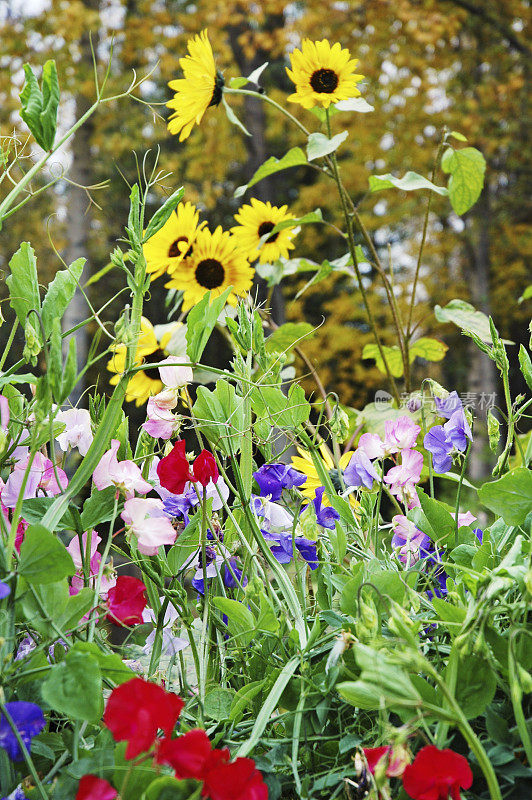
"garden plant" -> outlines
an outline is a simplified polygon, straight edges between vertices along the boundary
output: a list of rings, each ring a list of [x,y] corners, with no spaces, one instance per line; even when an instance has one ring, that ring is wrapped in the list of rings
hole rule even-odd
[[[128,225],[110,257],[109,268],[122,272],[122,315],[112,329],[100,307],[81,323],[96,331],[86,364],[77,364],[74,332],[60,322],[80,283],[84,259],[62,265],[48,287],[42,288],[32,242],[22,242],[9,261],[9,303],[17,317],[0,358],[0,793],[3,798],[54,800],[278,800],[334,798],[525,800],[532,792],[532,654],[531,615],[532,437],[527,438],[532,396],[516,395],[510,384],[510,358],[515,360],[532,392],[531,349],[502,340],[492,320],[459,298],[436,310],[439,321],[456,325],[496,364],[504,405],[488,416],[489,444],[497,460],[490,480],[475,487],[466,472],[477,421],[452,386],[413,381],[412,363],[443,360],[447,348],[415,314],[433,194],[444,196],[458,215],[466,213],[482,194],[485,158],[458,131],[442,130],[431,176],[373,174],[367,192],[423,192],[427,207],[408,296],[399,302],[392,261],[383,259],[342,179],[351,162],[341,157],[346,115],[379,114],[364,98],[363,68],[339,42],[304,40],[289,56],[288,76],[295,87],[282,104],[260,88],[264,65],[245,78],[219,73],[206,30],[189,40],[180,75],[168,85],[168,135],[184,142],[205,116],[226,113],[238,136],[248,134],[231,101],[244,94],[267,104],[296,127],[301,142],[280,158],[270,157],[235,194],[241,203],[231,227],[212,229],[175,180],[174,190],[148,220],[145,208],[160,191],[161,177],[154,152],[139,158],[139,181],[131,187]],[[276,325],[269,312],[272,290],[286,275],[305,274],[304,290],[340,273],[360,292],[366,321],[374,341],[364,349],[383,375],[382,398],[360,410],[344,407],[307,362],[316,390],[309,395],[293,376],[294,353],[303,353],[314,328],[305,321]],[[4,230],[34,197],[32,182],[54,154],[105,102],[132,102],[142,81],[135,79],[121,97],[109,97],[97,67],[94,105],[68,130],[57,131],[60,94],[55,62],[26,67],[19,112],[35,141],[33,166],[20,177],[18,142],[2,139],[0,225]],[[275,206],[252,197],[258,181],[290,168],[320,170],[338,197],[338,218],[330,221],[316,208],[297,218],[283,196]],[[303,225],[332,227],[344,249],[342,257],[318,263],[298,249],[298,233]],[[226,370],[201,360],[215,328],[232,350]],[[142,314],[154,281],[165,282],[170,303],[156,320]],[[100,381],[75,408],[68,402],[75,385],[97,363]],[[394,345],[385,344],[373,299],[383,297],[394,323]],[[146,410],[146,422],[134,431],[127,415],[132,403]],[[267,301],[256,301],[255,274],[269,285]],[[26,346],[18,361],[9,355],[22,329]]]

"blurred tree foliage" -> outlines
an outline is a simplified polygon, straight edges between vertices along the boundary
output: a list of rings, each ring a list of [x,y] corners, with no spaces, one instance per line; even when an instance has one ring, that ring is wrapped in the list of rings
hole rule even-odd
[[[368,195],[368,175],[392,171],[400,176],[410,169],[428,176],[431,172],[444,125],[465,135],[469,144],[482,150],[489,164],[482,200],[462,220],[453,215],[446,198],[434,197],[414,318],[420,332],[444,336],[451,349],[442,365],[417,364],[417,377],[432,374],[458,390],[493,392],[498,388],[489,362],[455,331],[437,324],[431,308],[459,295],[493,316],[505,336],[516,341],[524,339],[529,308],[516,301],[530,277],[526,269],[531,250],[528,91],[531,52],[526,42],[531,13],[529,0],[363,0],[344,2],[262,0],[261,4],[244,0],[50,0],[41,11],[17,14],[9,1],[1,22],[0,131],[5,136],[14,131],[22,142],[27,136],[15,113],[25,59],[36,65],[52,55],[58,61],[65,121],[94,96],[89,30],[102,72],[113,45],[109,93],[123,91],[134,69],[139,75],[156,68],[137,94],[142,102],[124,101],[109,105],[95,115],[75,156],[84,159],[84,184],[109,183],[98,192],[85,192],[63,180],[56,185],[55,209],[49,193],[41,196],[1,234],[0,267],[3,271],[20,238],[30,239],[38,252],[42,277],[48,280],[59,264],[49,241],[65,255],[72,246],[70,201],[76,192],[83,197],[87,239],[79,244],[89,259],[89,275],[103,267],[126,219],[127,183],[135,180],[138,159],[148,148],[161,147],[160,168],[170,176],[161,181],[161,195],[184,183],[187,198],[198,204],[212,224],[230,225],[238,204],[232,194],[268,155],[280,156],[300,140],[298,132],[259,101],[230,97],[230,103],[254,137],[246,138],[228,122],[221,107],[209,110],[200,126],[183,145],[165,132],[167,81],[176,76],[189,36],[207,27],[219,67],[227,77],[248,73],[264,60],[271,63],[263,78],[265,89],[282,103],[292,86],[286,74],[287,52],[305,36],[338,41],[360,59],[360,71],[366,75],[363,96],[376,110],[367,114],[337,114],[333,119],[334,132],[348,128],[350,137],[339,153],[344,180],[376,242],[384,263],[390,263],[404,314],[427,200],[426,193],[385,192]],[[359,294],[344,276],[317,284],[295,301],[301,279],[286,280],[286,318],[305,318],[321,327],[316,337],[303,346],[329,389],[337,391],[343,402],[361,407],[385,380],[360,354],[369,337],[364,325]],[[317,172],[301,167],[258,184],[249,195],[289,205],[296,214],[321,206],[328,221],[338,222],[337,198]],[[342,255],[342,243],[325,227],[304,226],[296,253],[317,261]],[[112,272],[87,291],[99,306],[117,292],[122,278]],[[367,275],[376,284],[372,303],[387,329],[385,342],[394,343],[387,306],[375,276]],[[147,312],[158,323],[165,296],[162,278],[154,284]],[[295,105],[289,110],[316,129],[319,121]],[[104,319],[115,320],[121,307],[120,297],[105,312]],[[277,299],[277,318],[284,312]],[[154,208],[161,200],[153,193]]]

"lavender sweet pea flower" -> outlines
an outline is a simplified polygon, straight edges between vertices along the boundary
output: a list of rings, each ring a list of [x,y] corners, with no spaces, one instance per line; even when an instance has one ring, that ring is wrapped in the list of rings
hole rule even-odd
[[[4,599],[10,595],[11,591],[9,585],[4,582],[0,581],[0,600]]]
[[[447,438],[455,448],[461,452],[465,451],[467,447],[467,439],[472,440],[471,430],[462,408],[455,411],[451,416],[448,421],[443,427]]]
[[[436,410],[438,415],[447,419],[450,419],[453,414],[458,410],[462,410],[463,408],[462,403],[456,391],[452,391],[446,398],[442,399],[435,397]]]
[[[6,709],[13,721],[26,748],[30,751],[32,738],[40,733],[45,726],[46,722],[41,708],[34,703],[22,701],[12,701],[5,704]],[[5,716],[1,714],[0,721],[0,745],[13,761],[21,761],[24,757],[16,737],[11,728]]]
[[[335,509],[330,506],[322,506],[322,500],[324,492],[324,487],[318,487],[315,491],[315,497],[313,503],[318,524],[327,529],[334,530],[335,528],[335,521],[340,519],[340,514]]]
[[[275,501],[280,499],[283,488],[287,489],[302,485],[307,479],[305,475],[297,471],[288,465],[282,464],[267,464],[260,467],[253,475],[259,487],[261,496],[270,496],[271,500]]]
[[[239,585],[243,587],[247,585],[248,581],[247,577],[243,576],[242,570],[238,569],[236,558],[233,557],[228,560],[228,563],[224,565],[222,572],[222,579],[225,587],[230,589],[239,587]]]
[[[351,458],[344,472],[344,479],[346,486],[358,488],[364,485],[369,489],[372,488],[374,480],[380,480],[379,476],[372,463],[364,450],[357,449]]]
[[[12,793],[6,797],[0,799],[1,800],[26,800],[26,796],[19,785]]]
[[[439,425],[431,428],[424,437],[424,448],[432,454],[433,464],[433,469],[438,473],[443,474],[450,470],[452,466],[452,457],[450,454],[453,448],[452,442],[449,441],[443,426]]]
[[[392,520],[394,533],[392,540],[392,547],[398,551],[397,554],[400,561],[406,566],[410,566],[415,563],[422,557],[426,556],[429,551],[430,539],[409,520],[404,515],[395,515]]]
[[[296,537],[294,541],[291,533],[270,533],[266,531],[262,531],[264,538],[275,543],[271,548],[271,552],[279,563],[284,564],[290,563],[294,557],[293,543],[300,554],[312,570],[316,569],[318,565],[316,542],[302,537]]]

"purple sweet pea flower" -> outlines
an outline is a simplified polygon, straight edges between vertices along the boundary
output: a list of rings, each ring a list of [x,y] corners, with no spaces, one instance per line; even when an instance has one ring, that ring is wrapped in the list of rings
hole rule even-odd
[[[9,796],[1,798],[0,800],[26,800],[26,796],[19,785]]]
[[[399,559],[405,566],[409,567],[428,554],[430,545],[430,539],[409,520],[403,515],[395,515],[392,520],[394,533],[392,540],[392,547],[397,550],[397,554]]]
[[[307,479],[305,475],[295,470],[290,465],[280,464],[265,464],[261,468],[252,474],[258,484],[261,496],[270,496],[271,500],[275,501],[280,499],[283,488],[289,489],[297,486],[301,486]]]
[[[461,452],[465,451],[467,447],[467,439],[472,440],[471,430],[462,408],[455,411],[451,416],[448,421],[443,427],[447,438],[455,448]]]
[[[452,442],[449,441],[443,426],[438,425],[431,428],[424,437],[424,448],[432,454],[433,464],[433,469],[438,473],[443,474],[450,470],[452,466],[452,457],[450,454],[453,448]]]
[[[271,548],[271,552],[279,563],[284,564],[290,563],[294,557],[293,542],[300,554],[312,570],[316,569],[318,565],[317,555],[316,542],[302,537],[297,537],[293,541],[292,534],[288,532],[275,534],[266,531],[262,531],[264,538],[275,543]]]
[[[1,581],[0,582],[0,600],[5,598],[8,597],[11,592],[9,585]]]
[[[334,530],[335,528],[335,521],[340,519],[340,514],[335,509],[330,506],[322,506],[322,500],[324,492],[324,487],[318,487],[315,491],[315,497],[313,503],[318,524],[327,529]]]
[[[364,485],[370,490],[373,485],[373,481],[380,479],[378,474],[368,456],[364,450],[357,449],[351,458],[344,472],[344,479],[346,486],[359,488]]]
[[[450,419],[453,414],[458,410],[463,409],[462,403],[456,391],[452,391],[446,398],[442,399],[435,397],[436,410],[438,415],[447,419]]]
[[[5,703],[5,708],[11,717],[27,749],[30,750],[32,738],[40,733],[45,726],[46,722],[41,708],[33,703],[22,701],[14,701]],[[22,761],[24,757],[16,737],[11,728],[5,716],[1,714],[0,721],[0,745],[13,761]]]

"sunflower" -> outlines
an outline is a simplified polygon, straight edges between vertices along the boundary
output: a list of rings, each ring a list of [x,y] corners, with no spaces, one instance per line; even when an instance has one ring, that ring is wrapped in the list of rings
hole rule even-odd
[[[243,205],[235,216],[235,220],[241,224],[231,229],[237,243],[251,261],[258,258],[260,263],[270,263],[281,257],[288,258],[288,251],[295,246],[292,241],[295,235],[293,229],[288,228],[272,234],[261,244],[260,240],[274,228],[277,224],[294,218],[292,214],[287,213],[287,206],[278,207],[272,206],[270,202],[265,203],[252,197],[250,205]]]
[[[342,48],[338,42],[331,46],[327,39],[315,42],[305,39],[302,43],[302,50],[296,49],[290,55],[291,70],[287,68],[288,75],[296,86],[296,92],[286,99],[298,103],[308,110],[319,104],[327,108],[332,104],[361,95],[356,84],[365,77],[354,73],[358,60],[352,59],[348,50]]]
[[[233,236],[218,226],[212,234],[207,228],[199,230],[196,237],[191,257],[187,260],[191,265],[185,269],[177,268],[166,288],[184,290],[183,311],[187,311],[202,299],[206,292],[210,290],[213,298],[220,296],[230,285],[234,288],[227,301],[232,305],[236,304],[236,295],[242,296],[251,288],[254,272],[250,266],[245,254],[239,249]]]
[[[199,223],[199,212],[193,204],[187,201],[186,203],[180,203],[161,229],[146,242],[143,249],[147,265],[147,272],[151,274],[153,279],[162,275],[166,270],[171,276],[182,263],[184,267],[192,253],[194,241],[198,230],[205,226],[206,222]]]
[[[314,499],[316,489],[322,486],[323,484],[319,476],[310,453],[298,447],[299,456],[292,456],[292,467],[307,476],[307,481],[298,488],[304,496],[310,499]],[[335,489],[340,493],[341,489],[338,472],[335,467],[334,461],[323,443],[319,448],[324,468],[328,472]],[[339,462],[339,466],[342,471],[346,468],[353,454],[353,451],[348,451],[341,456]],[[351,505],[356,508],[359,504],[350,494],[349,498]],[[323,505],[330,505],[330,502],[325,493],[323,496]]]
[[[189,55],[180,59],[180,65],[184,74],[184,78],[170,81],[168,86],[175,91],[174,97],[166,104],[174,113],[169,117],[168,126],[170,133],[179,135],[179,140],[184,141],[190,134],[194,124],[200,124],[202,117],[209,106],[215,106],[219,104],[222,98],[224,79],[220,72],[216,70],[213,54],[206,29],[187,42]]]
[[[159,342],[151,322],[142,316],[141,321],[141,332],[139,337],[133,366],[137,367],[143,364],[157,363],[167,357],[168,353],[165,349],[174,333],[173,329],[167,330]],[[142,405],[153,395],[157,394],[164,388],[156,370],[151,369],[147,372],[140,370],[134,373],[128,383],[125,398],[127,402],[134,402],[138,406]],[[107,369],[111,372],[116,373],[110,380],[110,385],[116,385],[125,369],[127,347],[121,343],[112,347],[113,354],[107,365]]]

